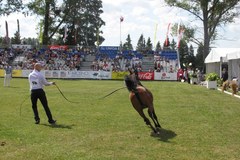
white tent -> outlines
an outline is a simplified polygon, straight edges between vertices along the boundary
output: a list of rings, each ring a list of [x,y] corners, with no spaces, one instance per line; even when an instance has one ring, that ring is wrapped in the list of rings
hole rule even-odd
[[[231,53],[227,54],[228,65],[229,77],[229,78],[233,79],[234,78],[238,78],[238,79],[240,83],[240,47],[239,49]]]
[[[227,56],[233,53],[239,53],[239,57],[240,55],[240,48],[213,48],[208,55],[205,60],[206,68],[206,73],[214,72],[219,74],[221,76],[222,67],[221,69],[222,63],[227,63],[230,57]],[[233,57],[237,55],[235,55],[230,56]]]
[[[226,56],[232,54],[231,55],[231,58],[234,59],[236,59],[236,55],[237,53],[239,58],[240,56],[240,48],[213,48],[208,55],[205,60],[205,63],[209,63],[220,62],[221,60],[221,56],[222,58],[222,62],[227,62],[230,57],[228,56],[228,57]]]
[[[222,58],[222,59],[225,63],[226,61],[226,56],[228,52],[228,48],[213,48],[208,55],[205,60],[205,62],[206,64],[211,63],[220,62],[221,60],[221,56]]]
[[[229,60],[240,59],[240,47],[237,51],[236,49],[235,51],[228,54],[227,55],[227,60]]]

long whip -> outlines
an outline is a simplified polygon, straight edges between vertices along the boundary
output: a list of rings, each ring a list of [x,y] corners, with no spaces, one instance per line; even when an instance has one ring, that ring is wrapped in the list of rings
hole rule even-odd
[[[71,103],[82,103],[80,102],[72,101],[67,98],[56,84],[55,85],[56,87],[62,96],[65,100]],[[124,87],[119,88],[104,96],[98,99],[103,99],[120,90],[126,88],[126,86]],[[27,96],[22,102],[20,105],[20,117],[21,115],[21,110],[22,106],[29,96]]]
[[[101,99],[103,99],[118,91],[122,89],[126,88],[126,86],[124,87],[122,87],[115,90],[108,94],[103,97],[99,98]]]
[[[19,112],[21,118],[21,110],[22,106],[24,103],[29,97],[29,95],[27,96],[26,97],[22,102],[20,105],[20,109]]]
[[[56,87],[61,94],[63,98],[67,101],[71,103],[82,103],[80,102],[72,101],[67,98],[60,89],[57,85],[56,83],[55,85]]]

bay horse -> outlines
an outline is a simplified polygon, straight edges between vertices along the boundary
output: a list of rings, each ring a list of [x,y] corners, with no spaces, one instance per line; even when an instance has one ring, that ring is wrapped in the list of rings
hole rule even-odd
[[[142,85],[138,77],[138,75],[137,71],[132,72],[134,71],[129,70],[130,74],[125,76],[124,78],[125,84],[129,92],[129,98],[132,104],[132,105],[142,118],[143,118],[146,125],[150,126],[154,133],[158,133],[159,135],[159,130],[161,127],[161,126],[158,121],[157,117],[154,110],[153,101],[153,96],[151,92],[147,88]],[[150,120],[145,116],[143,109],[146,109],[144,108],[148,108],[148,114],[149,116],[152,120],[155,126],[155,127],[151,124]]]

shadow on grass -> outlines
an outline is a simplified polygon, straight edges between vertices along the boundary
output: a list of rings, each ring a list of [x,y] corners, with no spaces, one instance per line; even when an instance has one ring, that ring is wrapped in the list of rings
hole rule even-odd
[[[11,88],[15,89],[16,88],[21,88],[17,86],[6,86],[3,88]]]
[[[69,125],[57,124],[53,125],[49,124],[43,124],[41,125],[47,126],[53,128],[57,128],[68,129],[72,129],[73,126],[76,126],[72,124],[73,125]]]
[[[158,138],[158,140],[165,142],[169,142],[169,139],[171,139],[177,136],[177,134],[173,131],[162,128],[160,129],[159,130],[159,134],[157,134],[153,132],[151,134],[152,137],[157,138]]]

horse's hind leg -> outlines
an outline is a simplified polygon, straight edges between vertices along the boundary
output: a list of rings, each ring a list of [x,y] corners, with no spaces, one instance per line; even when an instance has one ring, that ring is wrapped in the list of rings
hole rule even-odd
[[[151,127],[151,129],[155,132],[153,133],[157,133],[156,129],[155,129],[148,118],[144,115],[143,111],[138,111],[138,112],[142,118],[143,118],[145,123],[147,123],[145,124]]]
[[[159,122],[158,123],[158,119],[156,115],[154,109],[153,112],[153,117],[156,121],[157,125],[155,126],[161,128],[161,126]]]
[[[161,128],[161,127],[160,123],[159,123],[156,115],[154,109],[148,109],[148,113],[151,118],[153,121],[155,125],[155,127]]]

